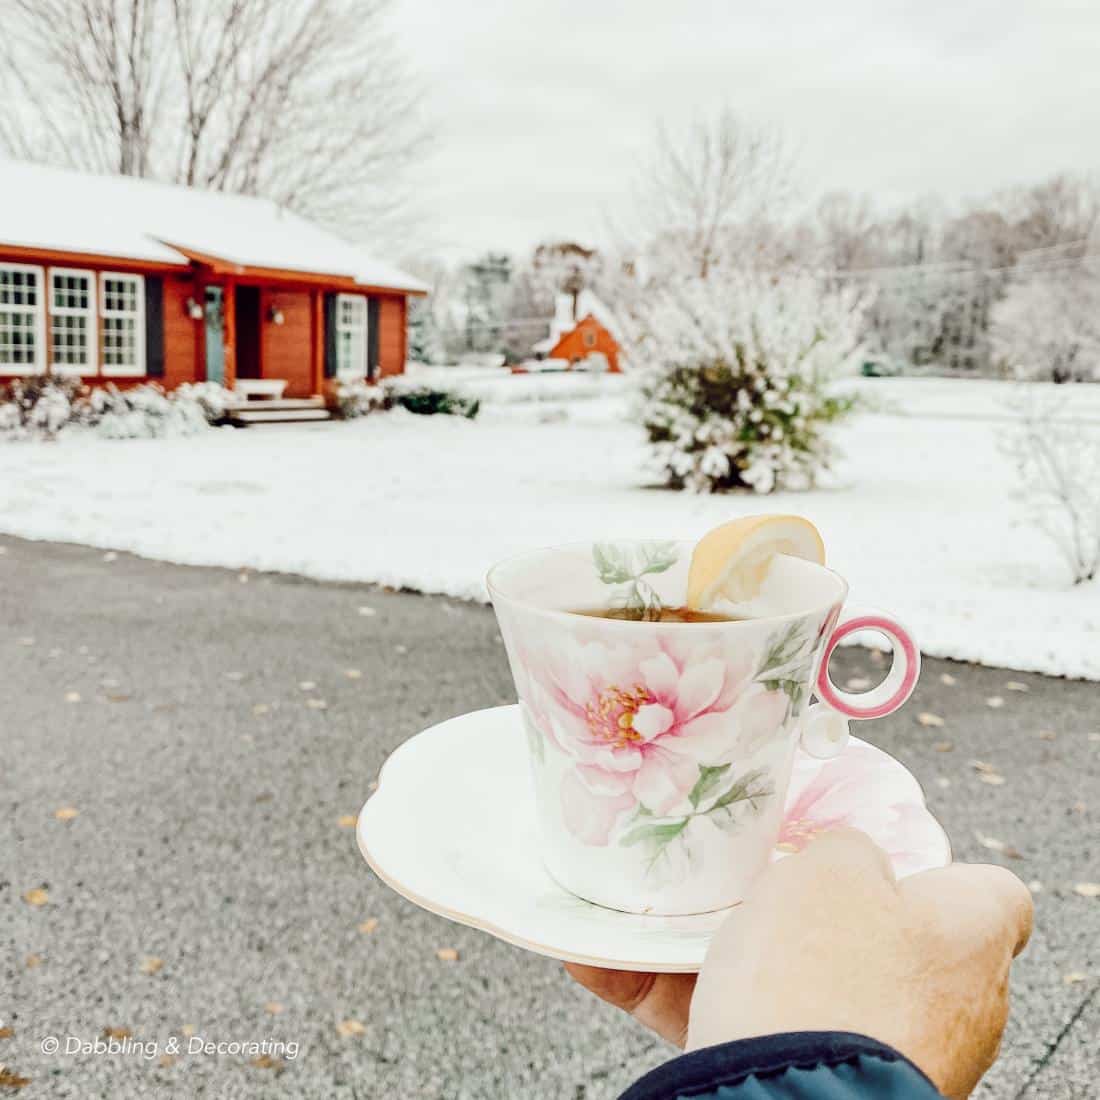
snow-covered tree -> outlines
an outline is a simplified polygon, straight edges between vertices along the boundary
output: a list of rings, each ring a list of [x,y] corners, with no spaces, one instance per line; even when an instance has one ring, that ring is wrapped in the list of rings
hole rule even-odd
[[[1100,272],[1086,260],[1081,265],[1025,277],[1013,283],[993,312],[993,339],[995,354],[1019,378],[1060,382],[1100,380]]]
[[[819,277],[809,273],[778,273],[711,267],[706,277],[688,276],[652,288],[629,323],[630,357],[640,370],[640,411],[657,463],[671,486],[710,492],[748,487],[763,494],[779,488],[810,487],[834,455],[826,427],[849,410],[851,402],[830,392],[830,383],[858,363],[862,302],[856,289],[829,289]]]
[[[7,0],[0,44],[0,150],[21,157],[96,171],[143,176],[205,188],[265,196],[355,237],[407,242],[411,220],[412,167],[424,145],[425,127],[419,122],[418,87],[391,32],[385,0],[41,0]]]

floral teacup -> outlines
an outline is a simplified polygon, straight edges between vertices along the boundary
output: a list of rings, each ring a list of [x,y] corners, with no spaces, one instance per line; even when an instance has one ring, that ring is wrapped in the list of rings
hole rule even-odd
[[[903,626],[878,613],[840,617],[848,586],[839,575],[821,566],[785,556],[776,556],[758,597],[741,611],[750,617],[731,621],[661,622],[652,617],[653,608],[683,604],[692,544],[641,541],[573,545],[527,553],[494,566],[487,581],[508,654],[529,742],[543,858],[549,873],[569,892],[612,909],[667,915],[707,912],[739,902],[756,874],[766,866],[780,830],[796,747],[818,756],[836,755],[847,741],[847,719],[888,715],[906,702],[919,674],[919,652]],[[880,686],[857,696],[838,690],[828,676],[828,658],[839,639],[854,630],[878,630],[890,639],[895,654],[890,672]],[[573,614],[599,608],[636,615],[636,620]],[[813,691],[822,704],[807,706]]]

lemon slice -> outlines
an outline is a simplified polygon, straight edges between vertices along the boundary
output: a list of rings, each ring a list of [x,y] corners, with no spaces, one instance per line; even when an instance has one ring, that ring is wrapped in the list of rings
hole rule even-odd
[[[687,607],[697,610],[708,610],[721,598],[737,604],[749,601],[758,595],[775,554],[786,554],[823,565],[825,561],[824,543],[816,527],[803,517],[791,515],[760,515],[740,518],[713,529],[698,542],[693,552],[688,579]]]

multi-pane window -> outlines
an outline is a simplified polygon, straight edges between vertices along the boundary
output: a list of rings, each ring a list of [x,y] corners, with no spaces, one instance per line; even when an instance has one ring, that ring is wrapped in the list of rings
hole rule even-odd
[[[30,373],[42,370],[45,364],[42,342],[43,301],[42,296],[42,269],[25,265],[9,264],[0,267],[0,370],[12,374]]]
[[[145,373],[144,322],[144,284],[141,276],[116,273],[104,273],[101,277],[101,300],[103,373],[115,375],[141,375]]]
[[[86,375],[95,373],[96,357],[96,319],[94,274],[86,271],[50,268],[50,350],[52,367],[60,373],[82,374]]]
[[[361,295],[337,295],[336,312],[336,330],[337,370],[339,376],[361,378],[367,375],[367,299]]]

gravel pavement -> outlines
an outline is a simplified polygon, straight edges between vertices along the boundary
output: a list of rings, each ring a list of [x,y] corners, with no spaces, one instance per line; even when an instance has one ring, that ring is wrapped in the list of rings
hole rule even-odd
[[[117,1100],[153,1097],[278,1098],[609,1098],[672,1051],[568,982],[557,965],[421,911],[384,888],[364,867],[350,825],[387,753],[418,729],[452,715],[514,699],[503,652],[490,611],[444,599],[223,570],[182,568],[80,547],[29,543],[3,537],[0,554],[0,1030],[0,1095]],[[915,770],[961,859],[1004,861],[1036,889],[1037,933],[1014,975],[1014,1011],[1001,1059],[977,1094],[986,1100],[1091,1100],[1100,1093],[1100,900],[1076,893],[1075,884],[1100,881],[1100,686],[928,660],[915,699],[900,714],[874,724],[872,738]],[[185,1053],[194,1036],[212,1044],[271,1039],[300,1044],[295,1059],[244,1053]],[[88,1043],[112,1028],[121,1054],[65,1053],[67,1036]],[[870,654],[850,649],[837,658],[843,677],[874,675]],[[942,727],[918,723],[921,711],[942,718]],[[56,1054],[41,1049],[51,1035],[63,1045]],[[169,1038],[181,1041],[183,1054],[166,1054]]]

